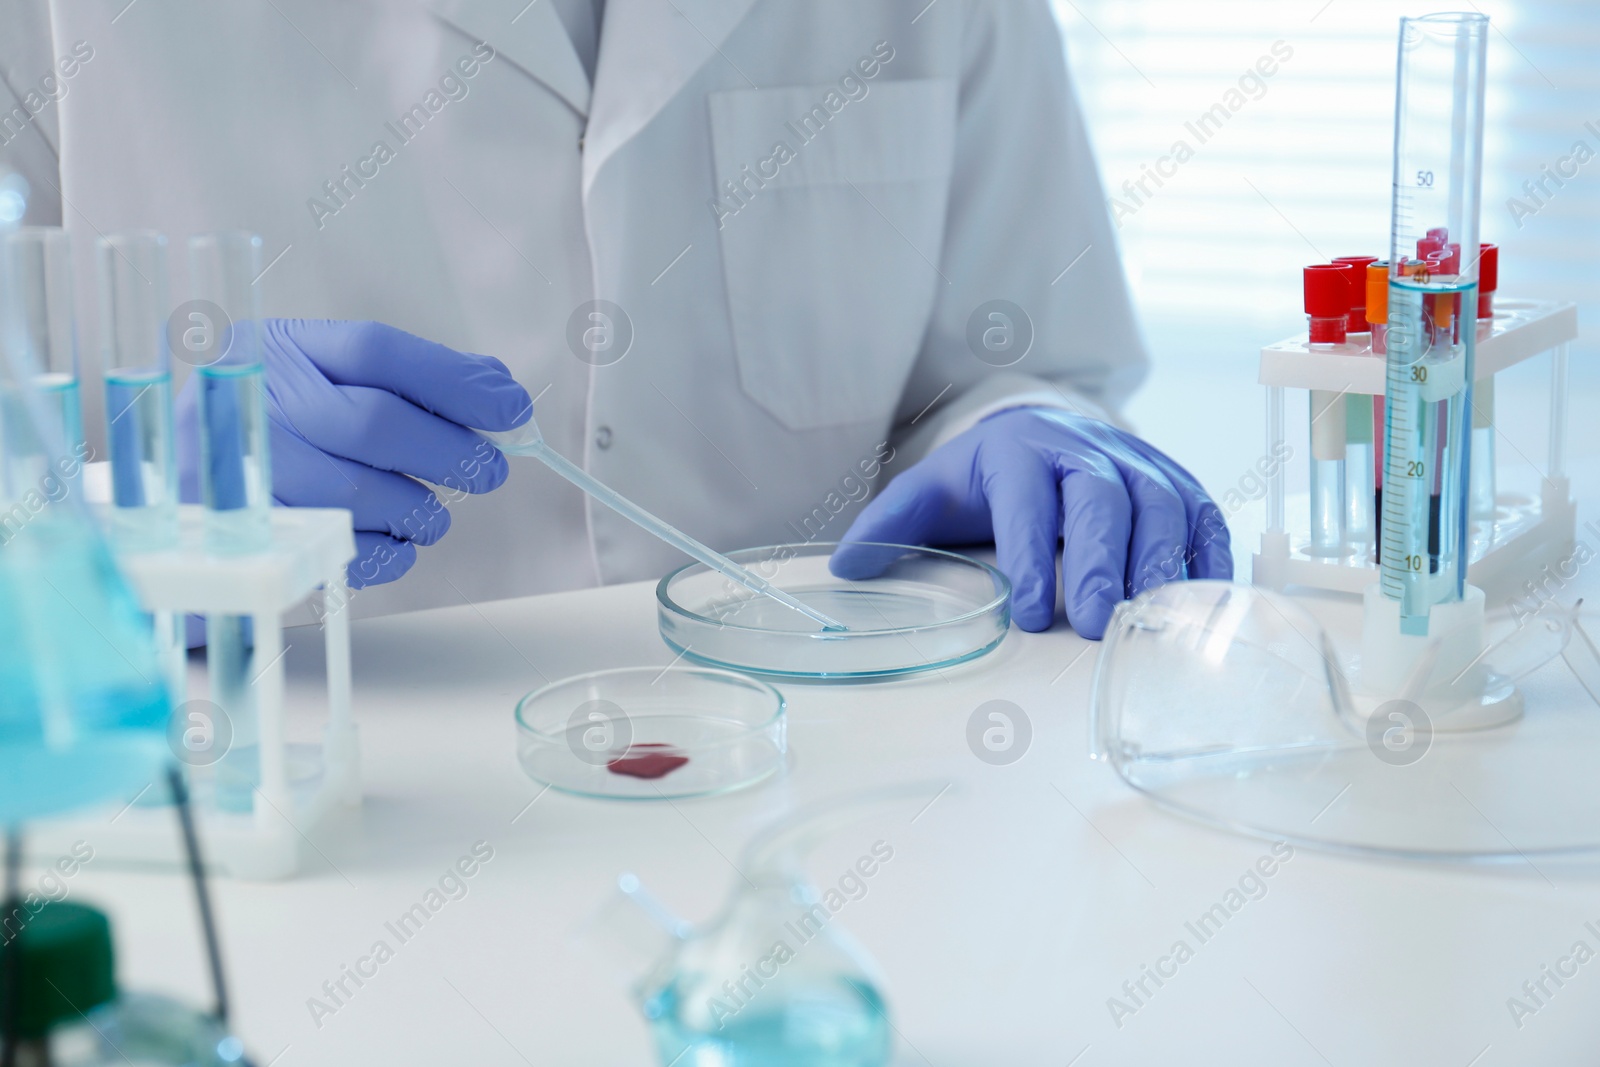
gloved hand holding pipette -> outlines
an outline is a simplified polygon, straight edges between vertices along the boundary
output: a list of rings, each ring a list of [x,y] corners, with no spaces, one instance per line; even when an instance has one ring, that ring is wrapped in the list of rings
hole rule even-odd
[[[1024,631],[1046,630],[1055,618],[1056,556],[1060,545],[1066,615],[1082,636],[1100,639],[1118,602],[1154,586],[1186,577],[1231,579],[1230,540],[1221,511],[1193,476],[1164,454],[1134,436],[1098,420],[1040,407],[999,412],[947,443],[892,481],[856,520],[842,540],[915,544],[967,544],[994,541],[999,567],[1013,582],[1012,617]],[[846,544],[834,556],[832,570],[842,578],[867,578],[881,563],[881,553],[852,552]]]
[[[528,394],[496,358],[468,355],[377,323],[268,319],[261,324],[277,500],[284,505],[346,507],[354,513],[359,551],[348,576],[355,587],[396,580],[414,565],[417,546],[433,545],[449,528],[449,512],[422,480],[469,493],[488,493],[505,482],[509,470],[501,451],[538,457],[599,500],[760,595],[785,597],[749,573],[612,492],[542,444]],[[1042,408],[1003,411],[949,442],[892,482],[855,522],[842,540],[956,544],[995,541],[1000,567],[1013,582],[1013,618],[1023,630],[1047,630],[1055,617],[1055,558],[1060,543],[1067,619],[1083,636],[1099,638],[1117,602],[1156,584],[1185,577],[1231,577],[1228,533],[1219,509],[1187,471],[1141,440],[1100,421]],[[193,383],[177,400],[185,496],[198,492]],[[867,578],[870,560],[845,550],[836,555],[833,570],[843,578]]]
[[[506,454],[534,457],[596,501],[617,512],[655,536],[755,595],[767,597],[808,618],[828,632],[844,632],[848,627],[773,585],[763,578],[682,532],[615,491],[552,449],[545,443],[535,420],[529,418],[518,427],[507,432],[485,432],[483,436]]]
[[[467,493],[488,493],[503,484],[509,471],[504,457],[469,427],[506,431],[531,419],[532,400],[497,358],[464,354],[378,322],[266,319],[260,323],[275,500],[282,505],[347,508],[353,512],[358,551],[347,572],[353,588],[393,581],[412,568],[418,547],[436,543],[450,527],[449,511],[424,481]],[[176,402],[183,498],[199,499],[196,375],[191,377]]]

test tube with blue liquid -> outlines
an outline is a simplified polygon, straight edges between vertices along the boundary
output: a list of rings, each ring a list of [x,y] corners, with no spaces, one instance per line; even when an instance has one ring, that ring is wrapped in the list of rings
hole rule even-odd
[[[189,240],[191,283],[197,299],[189,304],[189,322],[177,324],[186,349],[197,366],[200,425],[202,499],[206,509],[206,549],[221,555],[263,550],[270,542],[271,477],[260,346],[259,301],[254,281],[260,275],[262,242],[257,234],[235,231],[199,235]]]
[[[73,281],[70,240],[61,228],[26,227],[6,235],[4,243],[10,342],[21,347],[33,369],[33,386],[43,403],[64,454],[51,457],[50,465],[58,478],[73,478],[87,454],[82,421],[79,358],[73,312]]]
[[[159,233],[145,231],[101,237],[97,247],[101,307],[100,324],[113,505],[112,525],[114,540],[124,550],[139,551],[168,548],[178,540],[178,481],[174,446],[170,347],[168,341],[169,292],[167,274],[167,240]]]
[[[173,548],[178,542],[178,484],[174,435],[168,318],[170,314],[166,237],[151,230],[100,237],[96,249],[100,304],[100,345],[112,491],[111,533],[115,547],[131,553]],[[187,674],[182,616],[159,611],[152,616],[154,639],[175,705],[185,702]]]
[[[1381,592],[1399,604],[1401,633],[1426,636],[1432,606],[1462,600],[1465,588],[1479,256],[1461,256],[1461,249],[1478,250],[1487,18],[1476,13],[1449,13],[1401,19],[1397,89],[1386,361],[1385,457],[1380,552]]]
[[[270,546],[272,487],[265,404],[257,281],[262,271],[262,240],[254,232],[230,231],[192,236],[188,245],[192,295],[185,320],[174,324],[186,360],[196,364],[206,551],[216,555],[239,555],[263,551]],[[233,742],[217,765],[216,800],[224,810],[250,810],[260,775],[259,736],[253,679],[255,670],[250,618],[237,615],[214,615],[207,618],[207,663],[213,701],[229,718]],[[257,625],[276,626],[278,620],[262,618]]]

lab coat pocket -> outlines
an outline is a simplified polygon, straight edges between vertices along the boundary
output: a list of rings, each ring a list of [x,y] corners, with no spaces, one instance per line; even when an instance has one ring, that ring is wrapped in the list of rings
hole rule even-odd
[[[939,264],[952,166],[957,91],[955,80],[851,81],[851,95],[838,85],[726,91],[710,94],[716,190],[710,206],[718,221],[725,282],[741,384],[748,395],[791,429],[808,430],[891,418],[917,355],[942,281]]]

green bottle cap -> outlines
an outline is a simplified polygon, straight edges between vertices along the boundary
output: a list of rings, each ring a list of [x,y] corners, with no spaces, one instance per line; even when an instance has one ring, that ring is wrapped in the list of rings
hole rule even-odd
[[[113,953],[109,920],[103,912],[85,905],[60,901],[47,903],[31,914],[25,904],[6,917],[2,927],[8,936],[1,951],[18,953],[20,987],[16,1034],[23,1039],[41,1038],[61,1022],[74,1021],[115,996]]]

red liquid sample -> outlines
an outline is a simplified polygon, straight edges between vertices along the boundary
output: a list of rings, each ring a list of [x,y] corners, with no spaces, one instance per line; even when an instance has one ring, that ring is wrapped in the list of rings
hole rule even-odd
[[[659,779],[688,763],[690,759],[672,746],[664,743],[641,743],[630,746],[624,754],[608,762],[606,767],[613,773],[643,779]]]

